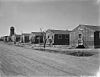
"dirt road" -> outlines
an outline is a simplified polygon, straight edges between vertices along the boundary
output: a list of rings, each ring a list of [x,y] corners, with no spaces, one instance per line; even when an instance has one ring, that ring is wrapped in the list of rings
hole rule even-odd
[[[99,67],[99,58],[98,54],[90,57],[78,57],[67,55],[62,54],[50,53],[45,51],[45,52],[29,49],[26,49],[22,47],[17,47],[12,45],[8,45],[0,42],[0,75],[2,76],[6,76],[4,77],[9,76],[9,77],[14,76],[29,76],[27,77],[36,76],[72,76],[89,75],[95,75]]]

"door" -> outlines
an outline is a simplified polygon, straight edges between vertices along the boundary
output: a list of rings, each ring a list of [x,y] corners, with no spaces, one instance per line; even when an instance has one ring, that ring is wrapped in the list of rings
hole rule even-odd
[[[100,31],[96,31],[95,33],[94,31],[94,47],[96,48],[100,48]]]
[[[82,34],[78,34],[78,45],[83,45],[83,39]]]
[[[25,43],[28,43],[29,41],[29,36],[25,36]]]

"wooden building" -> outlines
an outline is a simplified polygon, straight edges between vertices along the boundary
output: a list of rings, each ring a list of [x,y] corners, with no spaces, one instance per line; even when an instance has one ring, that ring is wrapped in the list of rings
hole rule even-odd
[[[3,36],[2,39],[4,42],[9,42],[10,40],[10,36]]]
[[[21,42],[24,43],[29,43],[30,41],[29,36],[30,38],[30,33],[22,33],[21,38]]]
[[[11,36],[12,41],[15,42],[20,42],[21,40],[21,35],[15,34]]]
[[[30,37],[30,42],[36,44],[43,43],[43,33],[41,32],[31,32]]]
[[[0,41],[3,41],[3,37],[4,36],[0,37]]]
[[[84,25],[80,25],[78,26],[74,29],[72,31],[70,35],[70,42],[71,46],[76,47],[80,45],[82,45],[86,48],[100,48],[100,26]]]
[[[70,32],[72,31],[64,30],[50,30],[50,29],[46,31],[46,44],[53,45],[69,45],[70,43]]]
[[[8,36],[3,36],[3,40],[4,42],[8,42]]]

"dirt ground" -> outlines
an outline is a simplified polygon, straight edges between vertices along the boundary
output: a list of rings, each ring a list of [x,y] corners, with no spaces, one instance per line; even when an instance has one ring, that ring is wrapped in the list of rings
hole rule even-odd
[[[100,60],[99,57],[99,53],[92,56],[86,57],[80,57],[69,55],[62,54],[52,53],[49,52],[49,53],[45,51],[43,52],[38,50],[28,49],[23,47],[19,47],[12,45],[8,45],[0,42],[0,75],[3,77],[9,77],[7,76],[11,77],[16,76],[18,77],[23,76],[29,76],[27,77],[36,76],[82,76],[80,75],[85,76],[95,76],[99,68],[100,62],[99,64]],[[91,50],[94,51],[99,52],[100,50],[98,49],[93,49],[95,50]]]

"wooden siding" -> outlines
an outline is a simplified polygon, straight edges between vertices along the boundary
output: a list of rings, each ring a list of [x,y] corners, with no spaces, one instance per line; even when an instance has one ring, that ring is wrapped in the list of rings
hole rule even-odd
[[[70,39],[70,35],[69,37],[70,33],[67,31],[68,32],[64,31],[62,31],[58,30],[60,31],[56,30],[48,30],[46,33],[46,37],[47,41],[46,39],[46,44],[53,45],[69,45],[70,41],[69,43]],[[61,38],[59,37],[61,34]],[[61,33],[60,34],[60,32],[61,32]]]
[[[75,46],[78,46],[78,38],[79,36],[77,35],[82,34],[83,39],[83,43],[86,48],[94,47],[94,30],[91,29],[83,26],[79,26],[71,32],[71,37],[70,35],[71,42],[70,40],[71,46],[77,47]],[[83,30],[79,30],[79,28],[81,29]]]
[[[69,45],[69,34],[56,34],[54,36],[54,45]],[[60,39],[58,37],[60,35],[63,37]],[[66,37],[67,35],[67,39]]]
[[[46,39],[46,44],[50,44],[50,40],[51,40],[53,45],[54,41],[54,36],[53,32],[49,32],[51,31],[47,32],[46,33],[46,37],[47,41]]]
[[[39,32],[35,32],[31,33],[31,34],[29,38],[31,43],[37,44],[42,43],[43,43],[43,33]]]
[[[30,42],[29,35],[22,35],[21,37],[21,41],[22,43],[26,43]]]

